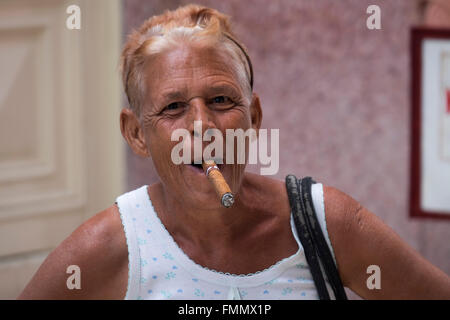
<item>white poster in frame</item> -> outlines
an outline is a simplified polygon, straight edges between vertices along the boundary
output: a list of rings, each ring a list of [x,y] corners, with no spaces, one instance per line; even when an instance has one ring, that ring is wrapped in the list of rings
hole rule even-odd
[[[424,29],[415,28],[412,32],[412,115],[411,190],[410,208],[412,216],[450,218],[450,30]]]

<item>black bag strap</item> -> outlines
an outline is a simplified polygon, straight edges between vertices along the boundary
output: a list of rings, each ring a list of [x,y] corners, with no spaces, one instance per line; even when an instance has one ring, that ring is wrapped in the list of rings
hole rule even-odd
[[[305,250],[305,255],[308,263],[321,300],[329,300],[330,298],[324,279],[324,272],[337,300],[346,300],[347,297],[336,266],[329,247],[326,241],[316,215],[312,199],[311,190],[311,185],[316,182],[310,177],[306,177],[298,180],[293,174],[286,177],[286,184],[296,227],[301,243]]]
[[[289,200],[298,236],[305,252],[305,256],[308,264],[320,299],[323,300],[328,300],[330,299],[319,263],[318,257],[314,247],[312,235],[309,229],[306,221],[306,217],[303,213],[304,211],[299,189],[297,183],[297,178],[291,174],[286,177],[286,186],[288,193]]]
[[[303,179],[300,179],[298,184],[301,185],[302,194],[305,204],[306,212],[314,238],[318,255],[326,273],[328,280],[337,300],[346,300],[347,298],[343,285],[329,247],[323,234],[323,231],[320,225],[313,205],[311,187],[314,182],[309,176]]]

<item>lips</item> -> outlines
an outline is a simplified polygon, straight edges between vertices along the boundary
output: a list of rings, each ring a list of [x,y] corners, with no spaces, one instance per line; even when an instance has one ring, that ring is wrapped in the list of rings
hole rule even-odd
[[[190,165],[201,170],[203,170],[202,164],[197,164],[193,162],[190,164]]]
[[[194,162],[198,162],[200,161],[195,161],[193,160],[189,165],[193,168],[195,169],[204,172],[203,167],[201,163],[196,163]],[[216,162],[216,164],[219,169],[219,170],[223,170],[224,166],[224,164],[217,164]]]

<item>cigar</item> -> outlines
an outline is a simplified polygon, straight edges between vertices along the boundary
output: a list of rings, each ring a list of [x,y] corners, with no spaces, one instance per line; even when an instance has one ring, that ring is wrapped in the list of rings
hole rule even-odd
[[[209,180],[212,184],[221,201],[221,203],[224,207],[228,208],[232,206],[234,202],[234,196],[232,193],[230,188],[227,183],[216,164],[213,160],[205,160],[202,164],[203,169],[205,173]]]

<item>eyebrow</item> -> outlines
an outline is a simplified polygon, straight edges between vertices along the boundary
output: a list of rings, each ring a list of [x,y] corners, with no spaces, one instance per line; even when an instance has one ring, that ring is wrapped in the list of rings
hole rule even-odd
[[[216,94],[225,93],[232,95],[239,95],[239,90],[230,85],[222,84],[220,85],[218,85],[210,87],[209,90],[212,94]]]
[[[161,97],[164,101],[171,100],[183,100],[186,95],[185,94],[185,90],[181,90],[183,91],[170,91],[162,94]]]

